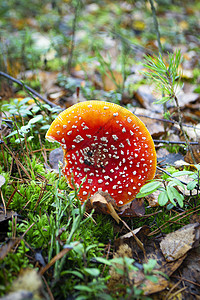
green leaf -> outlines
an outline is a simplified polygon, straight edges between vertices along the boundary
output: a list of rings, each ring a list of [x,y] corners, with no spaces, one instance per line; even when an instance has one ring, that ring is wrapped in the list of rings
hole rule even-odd
[[[180,171],[173,173],[173,176],[177,177],[187,175],[193,174],[193,172],[191,171]]]
[[[89,275],[95,277],[99,276],[100,272],[100,270],[96,268],[84,268],[83,270],[85,274],[86,272],[86,275]]]
[[[197,184],[197,182],[196,181],[192,181],[188,183],[187,186],[187,190],[191,190],[195,189],[195,188]]]
[[[184,199],[183,195],[178,192],[174,187],[171,187],[167,186],[166,191],[167,189],[167,193],[171,203],[175,206],[176,206],[176,204],[174,200],[175,199],[176,199],[178,203],[182,208],[183,206],[183,199]]]
[[[40,127],[40,130],[48,130],[50,127],[50,125],[42,125],[44,126]]]
[[[156,190],[160,187],[161,183],[162,182],[157,181],[154,181],[150,182],[144,185],[140,190],[141,194],[142,193],[152,192]]]
[[[110,266],[113,264],[108,260],[102,257],[96,257],[95,259],[99,262],[107,265]]]
[[[158,281],[158,280],[157,276],[153,275],[146,275],[145,277],[149,280],[154,283],[157,283]]]
[[[38,122],[42,120],[43,118],[43,116],[42,115],[38,115],[36,116],[30,120],[28,124],[33,124]]]
[[[76,285],[74,288],[81,291],[89,292],[89,293],[93,291],[92,288],[87,287],[89,286],[81,285]]]
[[[158,203],[161,207],[162,206],[166,205],[168,201],[169,201],[168,196],[166,191],[161,192],[158,196]]]
[[[168,185],[169,186],[180,186],[184,189],[185,189],[185,185],[181,182],[180,181],[180,180],[176,178],[172,178],[170,177],[166,179],[168,180],[166,181],[170,181]]]

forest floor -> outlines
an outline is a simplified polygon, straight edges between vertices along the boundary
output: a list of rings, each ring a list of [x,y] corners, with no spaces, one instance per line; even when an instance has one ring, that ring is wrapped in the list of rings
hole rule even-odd
[[[200,160],[200,6],[199,1],[105,1],[58,0],[52,1],[3,0],[0,9],[0,142],[1,149],[0,156],[0,293],[1,299],[174,299],[199,299],[200,295],[200,186],[199,182]],[[156,178],[142,188],[134,200],[125,206],[119,207],[107,198],[95,199],[92,209],[79,201],[79,190],[71,188],[62,174],[63,151],[58,143],[50,143],[45,137],[47,130],[61,111],[88,100],[101,100],[124,107],[136,115],[146,126],[154,141],[157,158]]]

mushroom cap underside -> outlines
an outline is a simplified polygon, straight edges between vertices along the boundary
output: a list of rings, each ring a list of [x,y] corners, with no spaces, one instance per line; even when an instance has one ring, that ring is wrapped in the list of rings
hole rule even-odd
[[[78,187],[82,184],[79,194],[79,198],[83,202],[96,192],[101,191],[108,192],[115,200],[117,205],[121,206],[131,201],[136,195],[144,184],[154,177],[156,169],[156,154],[154,144],[151,136],[143,122],[128,110],[116,104],[100,101],[93,100],[75,104],[58,115],[51,125],[45,137],[51,141],[56,141],[60,143],[64,151],[65,163],[63,172],[72,188],[72,174],[75,183]]]

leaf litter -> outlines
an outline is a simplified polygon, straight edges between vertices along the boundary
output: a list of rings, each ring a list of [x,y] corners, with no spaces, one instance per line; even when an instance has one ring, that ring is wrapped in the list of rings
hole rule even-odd
[[[117,238],[114,244],[114,258],[126,257],[135,259],[135,264],[139,270],[130,272],[129,276],[130,280],[128,284],[140,287],[146,296],[168,288],[167,298],[175,296],[173,292],[180,296],[179,290],[188,297],[193,294],[198,295],[199,283],[199,221],[185,226],[181,220],[182,212],[177,210],[176,220],[182,228],[167,234],[163,233],[163,227],[170,227],[173,223],[173,217],[165,223],[152,231],[151,226],[144,225]],[[153,105],[154,99],[149,89],[144,90],[143,86],[128,97],[128,103],[136,103],[144,108],[135,108],[136,115],[139,109],[139,113],[147,126],[153,137],[161,142],[166,136],[162,114],[161,107]],[[95,195],[94,199],[89,199],[91,209],[95,209],[95,213],[110,214],[119,224],[121,217],[131,218],[139,220],[145,217],[145,204],[147,199],[150,208],[157,207],[158,193],[150,196],[154,198],[149,201],[148,196],[144,199],[135,199],[130,205],[119,211],[114,202],[109,199],[109,195]],[[39,75],[43,90],[48,93],[51,101],[67,107],[76,101],[76,95],[69,96],[67,88],[61,88],[57,83],[57,74],[41,71]],[[180,104],[183,112],[184,121],[194,126],[198,123],[199,111],[199,93],[185,89],[183,93],[179,95]],[[106,91],[111,91],[124,82],[120,72],[116,70],[117,64],[113,64],[114,81],[110,79],[112,74],[97,75],[98,68],[93,68],[89,78],[100,90],[103,86]],[[5,147],[13,161],[12,169],[17,168],[21,182],[25,181],[29,183],[32,179],[31,172],[8,143]],[[136,16],[134,23],[131,18],[124,18],[123,23],[124,28],[129,27],[138,35],[145,31],[146,26],[141,13]],[[189,51],[187,46],[184,55],[188,57],[185,66],[187,70],[182,73],[184,80],[189,81],[193,79],[193,69],[197,60],[196,53]],[[166,12],[161,23],[168,19],[178,21],[178,28],[183,32],[187,32],[189,24],[182,19],[183,15],[179,13]],[[59,161],[63,162],[63,155],[59,149],[55,149],[50,154],[48,162],[53,172],[59,172]],[[154,274],[157,278],[157,283],[147,279],[143,266],[152,257],[157,263]],[[117,284],[124,279],[122,275],[116,277],[115,271],[111,266],[110,271],[111,278],[107,286],[115,289]],[[180,131],[176,126],[172,125],[167,128],[169,142],[176,137],[176,141],[180,141]],[[18,240],[14,239],[7,242],[1,249],[1,256],[5,257],[15,247]],[[42,275],[69,251],[66,250],[53,258],[45,268],[40,270]],[[169,151],[161,156],[165,165],[173,165],[178,158],[173,153],[170,158]],[[1,213],[1,222],[5,222],[16,214],[12,211],[7,210],[7,214]],[[99,4],[89,4],[86,9],[94,14],[101,8]],[[116,54],[115,43],[107,38],[106,46],[111,52]],[[186,165],[191,168],[194,162],[188,150],[184,159],[190,164]],[[196,132],[193,128],[186,131],[191,140],[196,141]],[[192,147],[197,163],[199,163],[199,145]],[[157,51],[157,45],[154,40],[144,46]],[[133,233],[143,243],[146,256],[135,240]],[[122,3],[124,7],[124,12],[128,13],[132,12],[132,7],[126,3]],[[12,129],[6,126],[6,130],[1,130],[1,138],[7,135]],[[80,69],[84,75],[81,79],[85,79],[85,71],[88,72],[87,68],[82,70],[83,64],[79,64]],[[169,107],[170,112],[177,119],[176,109]],[[17,27],[24,26],[12,18],[12,23]],[[46,178],[38,174],[37,178],[41,183]],[[8,98],[5,86],[2,91],[4,98]],[[187,7],[187,13],[195,13],[192,7]],[[137,84],[143,79],[141,75],[135,78]],[[46,151],[42,146],[40,152],[46,157]],[[38,279],[27,272],[34,281],[38,283]],[[184,214],[195,214],[194,209]],[[1,188],[5,181],[1,175]],[[137,55],[140,60],[142,55],[140,51]],[[157,222],[156,215],[161,212],[156,211],[154,217]],[[187,183],[186,177],[180,178]],[[156,150],[161,150],[161,143]],[[17,64],[15,72],[19,73]],[[168,45],[171,51],[174,47]],[[189,42],[189,37],[187,33],[186,38]],[[28,78],[28,74],[21,74]],[[75,70],[73,75],[78,76]],[[41,283],[37,286],[40,290]],[[104,57],[106,59],[107,48]],[[193,83],[191,89],[195,89]],[[196,206],[197,214],[199,208]],[[33,22],[30,18],[29,22]]]

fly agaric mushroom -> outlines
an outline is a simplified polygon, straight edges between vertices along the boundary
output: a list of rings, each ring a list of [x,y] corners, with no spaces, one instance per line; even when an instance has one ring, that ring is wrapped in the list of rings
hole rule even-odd
[[[83,185],[79,192],[79,199],[83,202],[98,191],[108,192],[114,199],[119,207],[133,200],[140,189],[147,181],[153,179],[156,169],[156,154],[154,144],[150,134],[142,121],[129,111],[121,106],[112,103],[94,100],[78,103],[60,113],[58,117],[52,123],[45,137],[50,141],[56,141],[60,143],[64,153],[65,161],[65,165],[62,171],[66,177],[70,186],[73,188],[72,183],[72,176],[77,186]],[[86,181],[82,181],[86,176]]]

